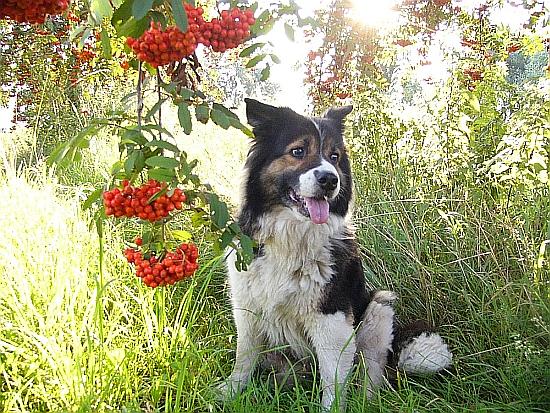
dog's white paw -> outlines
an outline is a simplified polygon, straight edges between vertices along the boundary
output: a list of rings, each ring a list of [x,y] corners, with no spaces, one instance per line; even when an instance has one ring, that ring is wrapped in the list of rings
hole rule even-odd
[[[321,404],[321,413],[344,413],[346,409],[345,398],[341,396],[337,398],[334,392],[325,390],[323,393]]]
[[[242,390],[244,386],[240,381],[231,380],[229,377],[228,379],[218,384],[215,388],[216,398],[221,401],[231,400],[237,396]]]

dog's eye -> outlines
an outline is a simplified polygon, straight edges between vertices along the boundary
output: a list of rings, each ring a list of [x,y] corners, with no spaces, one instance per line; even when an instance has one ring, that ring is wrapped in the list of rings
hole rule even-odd
[[[305,149],[302,147],[298,147],[300,148],[295,148],[291,150],[291,152],[292,156],[298,158],[298,159],[302,159],[303,158],[305,154]]]
[[[337,153],[332,153],[330,156],[330,161],[333,163],[337,163],[339,159],[339,154]]]

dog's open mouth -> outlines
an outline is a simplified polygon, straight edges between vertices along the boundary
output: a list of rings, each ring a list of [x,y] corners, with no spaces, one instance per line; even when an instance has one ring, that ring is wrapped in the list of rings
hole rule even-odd
[[[308,217],[316,224],[323,224],[327,222],[329,217],[329,204],[326,197],[319,198],[307,197],[303,197],[296,193],[295,189],[291,188],[289,190],[289,197],[292,202],[296,204],[299,212]]]

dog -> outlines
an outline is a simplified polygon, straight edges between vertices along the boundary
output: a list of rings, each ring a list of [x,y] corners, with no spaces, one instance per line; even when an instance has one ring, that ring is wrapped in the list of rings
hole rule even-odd
[[[231,300],[237,332],[236,359],[232,375],[219,387],[226,397],[234,396],[247,385],[256,366],[270,360],[270,349],[285,348],[285,357],[300,360],[314,355],[321,382],[323,408],[344,410],[346,382],[357,361],[361,360],[368,375],[368,391],[370,396],[383,382],[386,368],[391,366],[412,373],[433,373],[451,366],[452,355],[442,338],[424,324],[414,324],[399,328],[392,305],[397,296],[391,291],[369,291],[366,286],[357,244],[349,219],[352,200],[352,171],[343,138],[344,119],[352,110],[351,106],[332,108],[322,117],[305,117],[288,108],[271,106],[252,99],[245,99],[247,118],[255,137],[245,162],[243,200],[239,214],[240,229],[256,242],[254,258],[246,270],[238,271],[235,266],[236,252],[228,252],[227,262]]]

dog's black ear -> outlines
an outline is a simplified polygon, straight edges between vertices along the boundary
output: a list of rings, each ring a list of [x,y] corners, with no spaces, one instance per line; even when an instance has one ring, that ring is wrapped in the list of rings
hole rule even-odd
[[[342,122],[345,117],[353,110],[353,106],[352,105],[348,105],[346,106],[334,108],[331,108],[326,112],[324,116],[325,118],[329,118],[335,120],[339,122]]]
[[[281,110],[280,108],[265,104],[253,99],[245,98],[246,108],[246,112],[248,123],[255,128],[274,123],[278,119]]]

